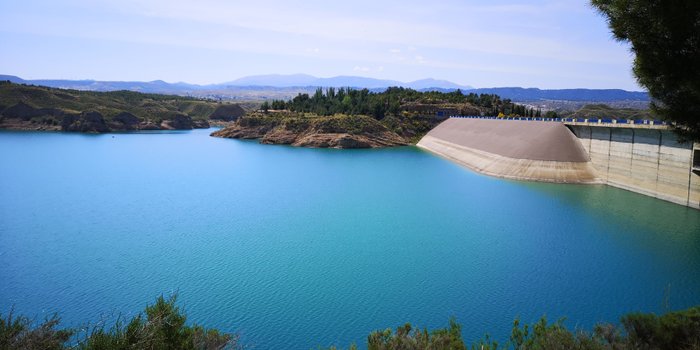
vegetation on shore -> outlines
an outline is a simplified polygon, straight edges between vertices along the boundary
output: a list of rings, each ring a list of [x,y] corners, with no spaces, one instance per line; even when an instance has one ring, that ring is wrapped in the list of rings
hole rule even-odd
[[[654,314],[632,313],[622,317],[620,326],[609,324],[597,324],[591,332],[579,330],[569,331],[561,320],[550,324],[544,317],[532,325],[523,325],[516,318],[509,339],[500,343],[491,339],[488,335],[468,347],[462,337],[461,326],[452,318],[447,328],[432,330],[415,328],[407,323],[394,331],[390,329],[374,331],[367,338],[367,349],[372,350],[438,350],[442,349],[459,350],[487,350],[510,349],[516,350],[543,349],[616,350],[660,349],[695,350],[700,349],[700,305],[686,310],[668,313],[658,316]],[[204,328],[187,322],[187,317],[176,304],[176,297],[166,299],[161,296],[142,313],[134,317],[127,324],[120,319],[112,327],[96,326],[81,330],[59,328],[60,319],[55,315],[41,322],[34,322],[25,316],[0,315],[0,349],[48,349],[110,350],[115,349],[172,349],[176,350],[215,349],[239,349],[243,347],[237,335]],[[357,349],[354,344],[348,349]],[[337,350],[331,346],[328,350]]]
[[[622,327],[611,324],[597,324],[592,332],[580,330],[570,331],[565,327],[563,319],[550,324],[544,317],[532,325],[523,325],[516,319],[513,324],[511,335],[507,341],[499,343],[486,335],[480,340],[467,347],[462,338],[460,325],[451,319],[448,328],[430,331],[412,328],[410,324],[398,327],[395,332],[390,329],[372,332],[367,339],[367,350],[428,350],[437,349],[464,350],[468,349],[477,350],[568,350],[572,349],[583,350],[695,350],[700,349],[700,306],[681,311],[672,312],[659,316],[653,314],[631,313],[621,318]],[[353,344],[349,349],[357,349]],[[328,350],[338,350],[334,346]]]
[[[260,139],[261,143],[272,144],[286,144],[303,147],[328,148],[361,148],[388,147],[408,144],[408,142],[381,122],[367,116],[358,115],[352,116],[340,114],[329,116],[321,116],[309,113],[286,112],[252,113],[238,119],[234,124],[213,133],[212,136],[230,138],[253,139]],[[435,124],[428,124],[426,128],[431,128]]]
[[[372,92],[367,89],[360,90],[349,88],[329,88],[325,90],[318,88],[313,95],[305,94],[300,94],[289,101],[273,100],[271,104],[263,104],[262,109],[285,110],[322,115],[344,114],[353,115],[369,115],[380,121],[387,116],[395,116],[405,113],[438,112],[443,110],[447,114],[459,114],[496,116],[500,114],[519,116],[540,116],[541,112],[513,102],[509,99],[503,99],[499,96],[494,94],[477,94],[473,93],[465,94],[459,89],[452,92],[429,91],[421,92],[412,89],[400,87],[391,87],[382,92]]]
[[[0,349],[47,350],[72,349],[85,350],[140,349],[166,350],[227,349],[239,349],[238,338],[235,334],[221,333],[215,329],[206,329],[196,324],[188,325],[186,316],[176,304],[176,296],[166,299],[162,296],[157,298],[155,303],[146,307],[144,312],[139,314],[126,323],[120,318],[111,328],[100,325],[80,330],[72,329],[59,329],[60,319],[55,314],[39,324],[26,317],[12,315],[0,316]]]

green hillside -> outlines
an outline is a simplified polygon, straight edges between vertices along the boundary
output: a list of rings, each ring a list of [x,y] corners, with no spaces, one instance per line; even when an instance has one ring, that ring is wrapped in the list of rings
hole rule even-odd
[[[208,127],[209,116],[221,105],[215,101],[171,95],[147,94],[129,91],[98,92],[90,91],[68,90],[38,86],[23,85],[0,81],[0,128],[19,129],[40,129],[75,131],[102,132],[117,130],[162,129],[189,129],[199,127]]]
[[[628,108],[614,108],[604,104],[589,104],[573,112],[561,112],[560,115],[567,118],[600,118],[623,119],[654,119],[649,110],[644,110]]]
[[[57,108],[69,113],[88,111],[97,111],[107,118],[115,116],[122,112],[128,112],[142,118],[157,120],[166,119],[174,113],[186,114],[195,119],[206,119],[216,108],[216,102],[194,98],[172,95],[147,94],[129,91],[98,92],[90,91],[67,90],[38,86],[22,85],[5,82],[0,82],[0,110],[9,107],[21,101],[37,108]]]

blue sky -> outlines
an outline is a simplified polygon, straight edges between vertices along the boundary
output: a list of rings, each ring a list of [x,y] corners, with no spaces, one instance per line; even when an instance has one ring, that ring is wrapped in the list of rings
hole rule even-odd
[[[641,90],[631,73],[632,56],[627,45],[613,41],[604,19],[584,1],[470,1],[427,1],[333,0],[281,1],[258,0],[238,1],[209,0],[189,1],[165,0],[0,0],[0,42],[3,48],[0,58],[0,73],[17,75],[26,79],[46,78],[150,81],[158,79],[204,84],[230,81],[243,76],[276,73],[285,74],[304,73],[322,77],[353,75],[408,81],[431,77],[477,87],[515,86],[549,88],[614,88]]]

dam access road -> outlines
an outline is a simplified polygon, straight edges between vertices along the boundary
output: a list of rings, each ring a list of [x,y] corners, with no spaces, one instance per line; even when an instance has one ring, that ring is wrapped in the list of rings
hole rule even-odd
[[[700,209],[700,144],[680,143],[667,126],[619,123],[543,121],[499,119],[472,117],[467,118],[455,117],[446,120],[428,133],[418,142],[417,146],[484,174],[508,179],[562,183],[606,184],[698,209]]]

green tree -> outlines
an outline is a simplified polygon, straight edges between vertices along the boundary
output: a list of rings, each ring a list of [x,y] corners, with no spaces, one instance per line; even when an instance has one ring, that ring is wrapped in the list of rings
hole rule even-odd
[[[632,51],[635,55],[633,71],[639,83],[647,88],[652,99],[651,110],[666,120],[675,122],[677,132],[682,139],[700,141],[700,0],[678,0],[674,1],[656,0],[591,0],[592,5],[605,16],[616,40],[630,43]]]

